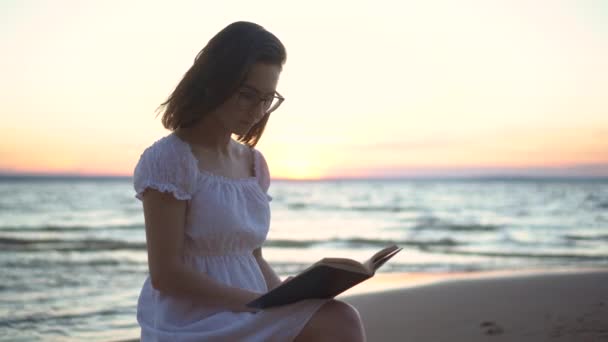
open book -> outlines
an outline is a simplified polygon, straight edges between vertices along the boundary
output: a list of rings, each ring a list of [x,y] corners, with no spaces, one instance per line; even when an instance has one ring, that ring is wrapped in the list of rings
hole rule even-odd
[[[369,259],[362,263],[346,258],[325,258],[315,263],[296,276],[273,289],[247,304],[247,306],[260,309],[289,304],[305,299],[325,299],[332,298],[348,289],[373,276],[376,270],[401,250],[398,246],[392,245],[377,252]]]

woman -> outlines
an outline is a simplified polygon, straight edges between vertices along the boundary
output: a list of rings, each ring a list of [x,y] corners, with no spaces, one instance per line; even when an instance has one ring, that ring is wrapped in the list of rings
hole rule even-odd
[[[160,139],[144,151],[135,169],[133,181],[137,196],[143,203],[150,274],[143,286],[138,303],[138,317],[142,340],[185,341],[364,341],[365,337],[358,312],[350,306],[337,300],[306,300],[293,304],[257,312],[244,305],[279,284],[280,280],[263,257],[261,247],[267,235],[270,218],[268,189],[270,180],[268,168],[263,155],[254,147],[261,137],[271,112],[277,109],[284,99],[275,89],[286,57],[284,46],[275,36],[257,24],[237,22],[228,26],[211,39],[196,58],[194,63],[165,103],[162,124],[173,132]],[[236,134],[238,142],[231,138]]]

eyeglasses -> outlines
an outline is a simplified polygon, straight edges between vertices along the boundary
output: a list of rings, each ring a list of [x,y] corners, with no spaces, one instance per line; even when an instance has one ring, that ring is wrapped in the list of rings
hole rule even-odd
[[[269,114],[277,109],[285,99],[282,95],[275,91],[274,94],[265,96],[258,96],[259,92],[257,90],[247,86],[245,86],[237,92],[237,103],[240,108],[244,110],[251,110],[262,102],[265,114]]]

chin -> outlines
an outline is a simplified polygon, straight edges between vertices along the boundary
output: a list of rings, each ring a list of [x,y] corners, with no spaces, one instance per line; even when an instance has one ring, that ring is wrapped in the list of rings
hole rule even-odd
[[[235,128],[234,130],[235,134],[241,135],[245,135],[246,134],[250,131],[253,126],[254,125],[242,125],[240,126]]]
[[[237,135],[242,136],[246,135],[249,131],[249,129],[239,129],[241,128],[233,130],[233,134]]]

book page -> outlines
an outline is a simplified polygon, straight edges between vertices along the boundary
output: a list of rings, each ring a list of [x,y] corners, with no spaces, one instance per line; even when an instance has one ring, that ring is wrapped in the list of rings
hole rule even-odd
[[[351,259],[343,258],[325,258],[320,261],[316,263],[319,264],[329,265],[334,267],[361,273],[367,273],[367,268],[361,263]]]
[[[389,253],[380,257],[379,259],[375,260],[374,265],[373,263],[374,271],[381,267],[381,266],[395,255],[402,250],[402,248],[398,248],[394,250],[393,250]]]
[[[376,270],[385,262],[392,257],[396,253],[401,250],[397,245],[391,245],[381,250],[376,253],[368,260],[364,264],[365,268],[372,274]]]
[[[309,267],[288,281],[282,283],[246,305],[251,307],[265,308],[293,303],[303,299],[322,298],[332,298],[348,289],[373,276],[376,269],[401,250],[398,246],[393,245],[376,252],[364,265],[354,260],[346,258],[324,258]]]

